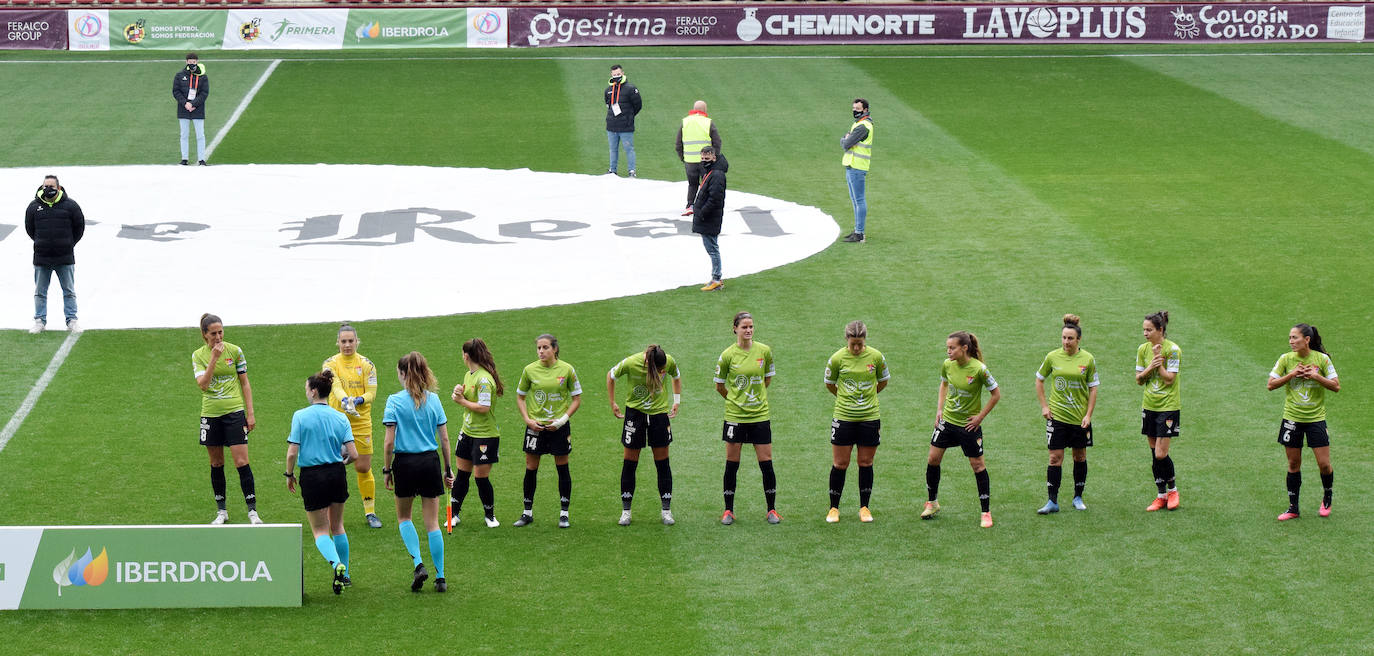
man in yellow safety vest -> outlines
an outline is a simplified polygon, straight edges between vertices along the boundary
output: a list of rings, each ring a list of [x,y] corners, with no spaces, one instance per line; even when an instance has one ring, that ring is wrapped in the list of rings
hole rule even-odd
[[[862,98],[856,98],[853,102],[852,108],[854,123],[842,139],[843,156],[842,163],[845,168],[849,191],[854,213],[854,230],[843,238],[844,242],[859,243],[865,242],[865,229],[867,209],[865,195],[866,174],[870,168],[873,136],[873,124],[869,112],[869,102]]]
[[[682,215],[689,216],[693,214],[693,203],[703,173],[701,151],[704,146],[711,146],[717,154],[721,149],[721,139],[714,123],[707,114],[707,103],[702,100],[697,100],[688,115],[682,119],[681,125],[677,133],[675,148],[679,159],[684,163],[688,186],[686,209]]]

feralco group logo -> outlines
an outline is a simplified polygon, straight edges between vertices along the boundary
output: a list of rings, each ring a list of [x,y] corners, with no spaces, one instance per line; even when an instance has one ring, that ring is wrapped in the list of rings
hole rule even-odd
[[[145,19],[139,19],[136,21],[126,26],[123,31],[124,36],[127,42],[134,44],[140,43],[146,36],[145,26],[146,22]]]
[[[245,42],[251,43],[261,37],[261,18],[256,17],[251,20],[243,23],[239,26],[239,36]]]
[[[71,551],[70,555],[57,564],[53,570],[53,579],[58,587],[58,596],[61,596],[63,587],[72,586],[99,586],[105,582],[108,577],[109,569],[109,558],[104,546],[98,556],[93,557],[89,546],[84,555],[77,559],[75,548]]]

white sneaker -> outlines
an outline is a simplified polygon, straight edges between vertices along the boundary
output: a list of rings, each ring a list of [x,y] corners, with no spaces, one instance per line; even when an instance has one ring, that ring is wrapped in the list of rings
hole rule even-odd
[[[212,525],[220,525],[225,524],[228,520],[228,515],[227,510],[219,510],[216,515],[214,519],[209,523]]]
[[[662,521],[664,525],[671,526],[676,524],[670,509],[664,509],[661,511]]]
[[[250,510],[247,514],[250,524],[263,524],[264,522],[259,516],[256,510]]]
[[[65,322],[69,332],[74,334],[78,334],[84,331],[76,319],[71,319]]]
[[[35,320],[33,325],[30,327],[28,332],[31,334],[39,334],[43,332],[45,328],[45,322],[39,320]]]
[[[491,528],[499,527],[500,523],[496,518],[492,517],[486,517],[485,519],[486,527]]]
[[[631,510],[623,510],[620,518],[618,523],[622,526],[627,526],[631,524]]]

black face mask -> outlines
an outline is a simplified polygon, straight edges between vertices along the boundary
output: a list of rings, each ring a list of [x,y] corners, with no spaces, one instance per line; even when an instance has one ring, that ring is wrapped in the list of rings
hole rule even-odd
[[[861,110],[854,110],[852,113],[855,120],[859,119],[865,115],[867,111]]]
[[[617,75],[610,78],[612,84],[613,83],[619,83],[624,79],[622,75]]]
[[[716,160],[705,160],[703,159],[700,164],[703,169],[708,171],[712,169],[716,163]]]
[[[44,186],[42,193],[45,198],[51,199],[55,197],[58,192],[58,188],[54,187],[50,187]]]
[[[198,64],[186,64],[186,71],[191,74],[197,74]]]

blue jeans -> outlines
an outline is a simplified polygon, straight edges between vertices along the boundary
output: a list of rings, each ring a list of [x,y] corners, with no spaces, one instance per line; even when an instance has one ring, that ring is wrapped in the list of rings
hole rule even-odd
[[[189,160],[189,132],[191,127],[194,126],[197,143],[197,159],[202,162],[205,158],[206,142],[204,128],[204,119],[179,119],[180,133],[180,147],[181,159],[185,160]]]
[[[702,243],[711,261],[712,268],[711,281],[720,281],[722,278],[720,253],[718,243],[718,235],[713,235],[701,234]]]
[[[866,171],[846,166],[846,174],[851,201],[853,206],[854,218],[854,233],[863,234],[865,229],[867,209],[865,197],[865,187]]]
[[[607,131],[610,152],[609,171],[616,172],[618,168],[620,147],[623,143],[629,171],[636,169],[636,159],[634,147],[634,132],[617,132]]]
[[[77,318],[77,306],[74,288],[74,265],[61,265],[54,267],[48,267],[35,265],[34,270],[35,288],[35,320],[46,323],[47,317],[47,292],[50,285],[52,273],[56,272],[63,295],[63,302],[65,318],[69,321]]]

